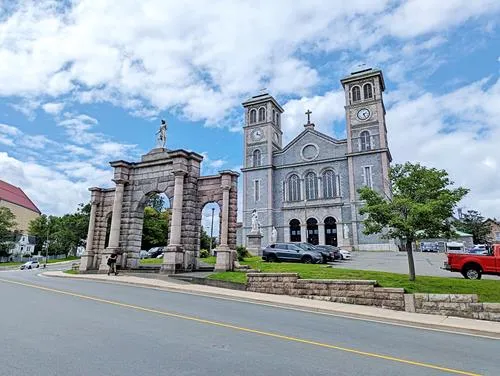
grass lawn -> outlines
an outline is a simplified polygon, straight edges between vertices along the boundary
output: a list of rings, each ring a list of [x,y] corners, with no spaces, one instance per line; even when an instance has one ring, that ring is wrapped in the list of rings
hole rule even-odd
[[[216,263],[216,256],[208,256],[210,257],[202,258],[199,260],[203,262],[205,262],[203,263],[215,265]]]
[[[5,267],[18,266],[23,264],[25,262],[3,262],[5,263],[0,263],[0,267]]]
[[[163,258],[158,259],[156,258],[150,258],[148,259],[141,259],[139,263],[141,265],[161,265],[163,261]]]
[[[73,270],[72,269],[64,271],[64,273],[69,274],[79,274],[79,271],[77,270]]]
[[[68,257],[61,259],[52,259],[47,261],[48,264],[56,263],[61,262],[76,260],[78,260],[81,258],[74,256],[68,256]]]
[[[263,261],[258,257],[252,257],[240,263],[249,265],[254,269],[260,270],[263,272],[291,272],[298,273],[301,278],[306,279],[355,279],[376,280],[382,287],[402,287],[409,293],[442,293],[465,294],[477,294],[481,302],[500,302],[500,280],[466,280],[457,273],[457,278],[418,276],[416,282],[409,282],[407,274],[402,274],[383,272],[346,269],[333,267],[334,268],[326,268],[319,265],[312,265],[296,263],[268,263]],[[243,272],[225,272],[213,274],[208,278],[241,283],[246,283],[246,274]]]

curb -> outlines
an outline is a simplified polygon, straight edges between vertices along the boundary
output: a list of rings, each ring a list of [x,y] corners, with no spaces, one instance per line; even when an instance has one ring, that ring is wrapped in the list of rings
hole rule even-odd
[[[383,311],[377,314],[366,312],[353,312],[357,309],[362,309],[367,307],[352,304],[334,303],[337,307],[314,307],[307,304],[311,300],[299,298],[305,302],[280,302],[277,298],[283,295],[278,295],[259,293],[251,293],[259,296],[237,296],[214,291],[201,291],[195,288],[177,288],[173,286],[157,286],[147,283],[104,279],[91,277],[87,274],[81,277],[61,272],[57,274],[47,274],[55,272],[48,271],[40,274],[47,277],[66,278],[95,281],[99,282],[119,285],[134,286],[177,293],[181,293],[200,296],[207,296],[222,299],[262,305],[340,317],[422,329],[433,330],[458,334],[479,336],[497,340],[500,339],[500,323],[483,320],[468,319],[456,317],[415,313],[378,308]],[[411,316],[413,317],[390,317],[398,314]],[[472,328],[471,325],[483,326],[483,328]],[[189,284],[181,286],[194,286]]]

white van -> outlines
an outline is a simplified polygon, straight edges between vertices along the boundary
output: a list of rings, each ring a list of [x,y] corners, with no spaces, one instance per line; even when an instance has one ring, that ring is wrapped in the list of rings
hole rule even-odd
[[[457,242],[447,242],[446,245],[446,253],[465,253],[465,247],[463,243]]]

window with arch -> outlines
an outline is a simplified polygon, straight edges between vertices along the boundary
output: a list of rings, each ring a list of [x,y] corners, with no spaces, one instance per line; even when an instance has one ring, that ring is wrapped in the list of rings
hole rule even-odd
[[[336,196],[336,177],[334,171],[330,170],[328,170],[323,173],[322,177],[323,189],[323,197],[326,198],[332,198]]]
[[[280,114],[278,113],[276,113],[276,124],[279,128],[280,124]]]
[[[254,109],[253,108],[250,112],[250,123],[255,123],[257,120],[257,111]]]
[[[367,131],[362,131],[360,134],[360,147],[361,151],[371,150],[371,142],[370,133]]]
[[[274,122],[276,119],[276,112],[274,108],[272,111],[273,116],[272,119]]]
[[[364,99],[369,99],[373,98],[373,94],[372,85],[370,83],[366,83],[363,87],[364,91]]]
[[[292,242],[300,242],[301,240],[301,234],[300,221],[297,219],[293,219],[289,222],[290,240]]]
[[[318,193],[317,191],[318,183],[316,175],[314,172],[310,172],[306,175],[305,180],[306,199],[311,200],[317,199]]]
[[[361,91],[359,86],[354,86],[352,89],[352,98],[353,102],[360,101],[361,99]]]
[[[264,107],[261,107],[258,112],[259,112],[258,121],[260,122],[265,121],[266,113],[266,111]]]
[[[252,165],[253,167],[257,167],[261,166],[261,151],[258,149],[257,149],[253,151],[252,160]]]
[[[300,179],[298,175],[294,174],[288,178],[288,195],[289,201],[300,201],[301,197]]]

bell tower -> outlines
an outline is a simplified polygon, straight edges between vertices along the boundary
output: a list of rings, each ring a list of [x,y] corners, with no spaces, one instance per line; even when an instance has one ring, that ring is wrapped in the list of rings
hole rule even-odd
[[[246,243],[246,235],[251,229],[251,213],[255,208],[259,218],[264,243],[270,241],[273,223],[273,152],[282,149],[281,116],[284,110],[274,98],[267,93],[261,93],[243,102],[245,120],[244,131],[244,158],[242,171],[243,175],[243,190],[244,194],[243,201],[243,238]]]

